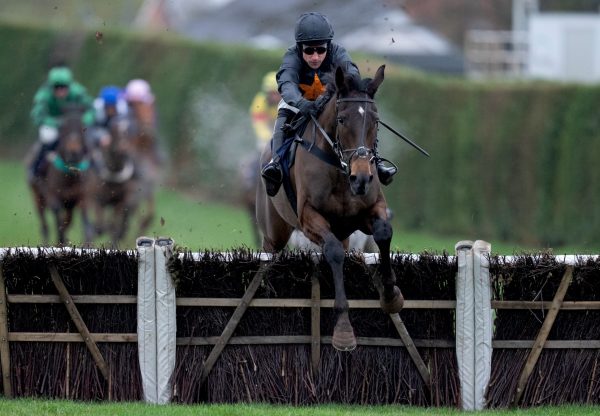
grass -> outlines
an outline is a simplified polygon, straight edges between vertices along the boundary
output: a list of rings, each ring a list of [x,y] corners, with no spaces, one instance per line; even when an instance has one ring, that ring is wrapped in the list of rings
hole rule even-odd
[[[149,415],[174,416],[190,415],[201,416],[207,415],[216,416],[287,416],[291,415],[306,416],[385,416],[389,415],[424,416],[458,415],[465,413],[459,409],[443,408],[423,408],[399,406],[361,406],[329,405],[305,407],[296,407],[273,405],[254,404],[220,405],[176,405],[158,406],[139,403],[86,403],[67,401],[48,401],[28,399],[0,400],[1,414],[5,416],[20,415],[32,416],[37,415],[62,415],[103,416],[107,415],[116,416],[121,415],[126,416]],[[599,415],[600,407],[588,406],[571,406],[543,407],[528,409],[500,410],[490,410],[467,413],[474,416],[482,415],[489,416],[520,415],[535,416],[576,416]]]
[[[173,238],[176,244],[195,251],[208,250],[222,251],[237,247],[247,247],[255,249],[250,218],[242,207],[188,196],[174,189],[162,186],[158,188],[155,220],[145,234],[151,236],[167,236]],[[31,246],[41,245],[39,222],[27,184],[24,167],[21,163],[14,161],[0,160],[0,187],[2,194],[0,209],[0,247]],[[403,230],[395,223],[392,250],[409,253],[420,253],[425,252],[438,253],[447,252],[453,255],[456,242],[467,239],[485,238],[475,236],[441,236],[423,232]],[[510,254],[543,250],[548,250],[544,247],[528,247],[508,242],[490,241],[492,245],[492,252],[499,254]],[[591,254],[598,253],[598,248],[569,246],[554,248],[554,254]],[[80,219],[77,214],[74,223],[68,234],[72,244],[80,245],[82,241],[82,232]],[[120,248],[135,248],[136,232],[132,229]],[[108,245],[108,239],[100,239],[94,242],[96,246]],[[52,219],[49,212],[47,216],[52,233],[54,228]],[[51,241],[55,241],[54,234],[51,234]]]

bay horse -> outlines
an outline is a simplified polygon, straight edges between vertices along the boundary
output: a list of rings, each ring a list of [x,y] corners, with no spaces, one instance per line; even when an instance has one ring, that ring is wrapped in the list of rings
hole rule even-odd
[[[347,351],[356,348],[356,338],[348,315],[348,303],[344,287],[343,264],[350,234],[356,230],[372,235],[380,253],[379,272],[381,276],[380,305],[385,313],[395,313],[401,310],[404,300],[400,290],[395,284],[396,279],[390,262],[390,246],[393,232],[387,213],[387,206],[376,171],[375,160],[375,150],[379,115],[373,98],[384,78],[384,66],[380,66],[373,79],[362,79],[345,74],[342,68],[335,69],[335,81],[327,83],[328,100],[318,118],[309,121],[301,137],[295,140],[299,142],[289,174],[289,188],[292,199],[296,200],[295,209],[289,199],[285,184],[273,198],[267,196],[263,181],[258,182],[256,199],[258,224],[263,234],[262,248],[268,252],[279,252],[284,248],[294,229],[299,229],[313,242],[321,247],[322,255],[332,270],[335,292],[334,309],[335,323],[332,341],[334,348]],[[261,158],[261,167],[271,159],[271,149],[267,144]]]
[[[121,240],[125,237],[131,216],[135,211],[138,201],[135,195],[139,180],[135,176],[135,165],[132,153],[132,148],[127,134],[128,122],[125,117],[115,117],[109,122],[108,129],[103,133],[107,135],[101,139],[99,144],[92,150],[93,168],[92,183],[90,187],[94,204],[96,236],[106,232],[110,235],[112,246],[116,248]],[[110,214],[107,221],[107,212]]]
[[[56,150],[48,154],[48,167],[44,176],[34,178],[29,182],[40,219],[43,244],[48,245],[49,233],[45,212],[48,207],[54,215],[56,224],[58,245],[63,247],[67,242],[66,233],[72,221],[74,208],[79,208],[81,215],[84,234],[83,245],[90,245],[93,237],[93,227],[89,219],[88,212],[89,201],[86,190],[88,183],[90,162],[84,135],[85,131],[81,118],[82,111],[78,106],[67,110],[63,117],[59,129],[59,136]]]
[[[146,102],[137,101],[129,103],[129,112],[128,117],[130,124],[128,130],[132,148],[132,154],[134,159],[138,184],[136,191],[137,204],[141,214],[138,232],[141,236],[152,222],[155,214],[155,189],[159,180],[161,163],[158,150],[158,135],[154,105]]]

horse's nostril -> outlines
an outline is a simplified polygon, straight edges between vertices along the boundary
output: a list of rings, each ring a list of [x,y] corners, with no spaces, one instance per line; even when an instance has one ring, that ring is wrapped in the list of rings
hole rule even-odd
[[[371,183],[373,179],[373,176],[372,173],[369,177],[369,178],[368,182]]]
[[[356,182],[357,180],[357,176],[355,175],[350,175],[349,178],[350,182]]]

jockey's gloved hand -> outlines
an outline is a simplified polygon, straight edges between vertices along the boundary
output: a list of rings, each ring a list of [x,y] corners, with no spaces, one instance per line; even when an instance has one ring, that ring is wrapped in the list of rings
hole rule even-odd
[[[310,118],[311,115],[316,117],[319,109],[315,101],[311,101],[306,99],[302,99],[298,102],[297,107],[301,113],[309,118]]]
[[[42,144],[51,144],[55,142],[58,138],[59,133],[57,128],[53,126],[47,125],[41,125],[39,129],[39,139]]]
[[[317,109],[317,112],[320,113],[323,109],[329,100],[331,96],[327,93],[323,93],[319,97],[318,96],[314,102]]]

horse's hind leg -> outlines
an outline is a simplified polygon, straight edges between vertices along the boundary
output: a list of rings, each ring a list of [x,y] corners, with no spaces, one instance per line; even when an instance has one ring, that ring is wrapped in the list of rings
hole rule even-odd
[[[393,232],[390,222],[382,218],[376,218],[373,222],[373,237],[380,251],[380,266],[379,268],[382,279],[382,284],[383,288],[380,299],[380,303],[382,308],[385,313],[397,313],[403,308],[404,299],[400,290],[396,285],[396,277],[391,267],[390,252],[390,246]]]
[[[146,204],[142,206],[142,216],[139,225],[139,234],[143,235],[154,219],[155,203],[153,192],[151,190],[146,200]]]

